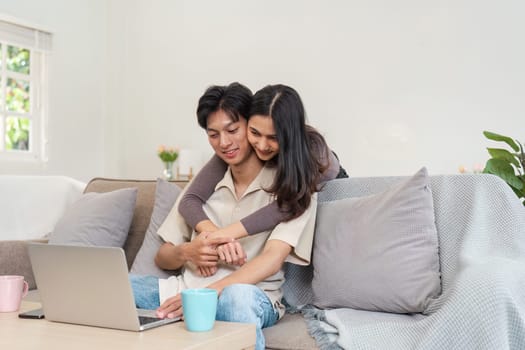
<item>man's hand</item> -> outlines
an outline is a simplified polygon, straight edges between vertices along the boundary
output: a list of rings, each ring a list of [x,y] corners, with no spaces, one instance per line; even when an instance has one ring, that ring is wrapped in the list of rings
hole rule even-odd
[[[209,238],[211,233],[219,229],[215,224],[209,220],[205,220],[207,221],[202,221],[196,226],[196,230],[199,235],[204,235],[204,237]],[[197,266],[199,275],[204,277],[208,277],[214,275],[217,271],[217,266]]]
[[[212,232],[203,232],[198,235],[198,237],[208,239],[212,238],[218,240],[225,240],[227,243],[219,245],[216,249],[216,252],[218,256],[218,260],[220,260],[227,264],[241,266],[247,261],[247,255],[239,242],[231,238],[221,235],[219,230]],[[206,277],[214,275],[217,270],[217,266],[199,265],[194,262],[198,266],[200,275]]]
[[[227,264],[238,266],[242,266],[247,260],[247,256],[242,246],[238,241],[233,241],[235,242],[226,243],[219,246],[217,248],[218,259],[222,261]],[[217,266],[198,266],[198,270],[200,275],[204,277],[208,277],[214,275],[217,271]]]
[[[181,317],[183,312],[182,307],[182,299],[180,293],[176,295],[165,300],[165,301],[156,311],[158,318],[172,318]]]
[[[208,267],[216,267],[219,258],[217,250],[217,246],[226,243],[230,243],[233,239],[226,237],[213,237],[208,234],[201,233],[190,242],[185,245],[184,252],[186,260],[190,261],[197,266]]]

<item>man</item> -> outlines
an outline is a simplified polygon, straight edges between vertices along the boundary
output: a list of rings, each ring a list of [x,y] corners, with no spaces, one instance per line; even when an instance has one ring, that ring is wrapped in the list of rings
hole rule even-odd
[[[248,260],[241,266],[228,265],[218,261],[217,246],[231,240],[195,233],[184,221],[178,212],[176,204],[158,231],[159,235],[167,242],[159,250],[155,260],[159,267],[172,270],[182,268],[182,275],[158,282],[158,294],[154,283],[148,283],[161,304],[157,313],[162,317],[176,317],[182,314],[180,291],[186,288],[215,288],[219,294],[216,319],[226,321],[255,323],[257,334],[256,349],[264,349],[265,344],[262,328],[273,325],[284,313],[284,307],[281,303],[282,292],[280,288],[285,280],[282,266],[285,260],[307,265],[310,258],[316,209],[315,195],[310,208],[299,218],[278,225],[271,231],[243,238],[233,243],[232,251],[240,251],[234,245],[240,245]],[[219,227],[224,227],[244,217],[271,202],[272,195],[263,190],[273,183],[274,170],[266,167],[253,151],[246,138],[247,122],[246,117],[251,99],[251,91],[237,82],[225,87],[215,86],[208,89],[199,101],[199,106],[208,106],[209,113],[198,116],[206,119],[205,123],[209,141],[217,156],[224,160],[229,166],[222,181],[217,185],[215,191],[204,206],[205,213]],[[200,274],[197,266],[217,266],[214,275],[205,277]],[[140,284],[143,289],[145,283],[134,283],[134,286]],[[143,299],[139,295],[137,303],[140,308],[139,301]]]

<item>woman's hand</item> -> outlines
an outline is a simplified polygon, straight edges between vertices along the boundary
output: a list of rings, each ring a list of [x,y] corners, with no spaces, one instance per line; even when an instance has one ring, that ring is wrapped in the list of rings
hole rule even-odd
[[[221,245],[217,247],[217,251],[219,259],[227,264],[238,266],[242,266],[247,260],[247,255],[244,250],[242,246],[237,240],[233,242],[227,243]]]

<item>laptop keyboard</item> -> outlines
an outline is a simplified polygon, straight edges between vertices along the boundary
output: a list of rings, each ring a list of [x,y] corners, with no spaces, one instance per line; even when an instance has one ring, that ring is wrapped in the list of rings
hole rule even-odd
[[[140,325],[144,325],[155,322],[159,321],[160,319],[155,317],[139,316],[139,321]]]

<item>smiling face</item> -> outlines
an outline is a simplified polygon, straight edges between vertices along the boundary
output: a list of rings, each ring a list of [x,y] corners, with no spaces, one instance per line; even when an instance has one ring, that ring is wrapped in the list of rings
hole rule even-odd
[[[222,109],[210,114],[207,120],[207,129],[208,140],[217,155],[230,166],[236,166],[241,164],[251,156],[253,151],[248,142],[246,136],[247,124],[246,120],[242,117],[236,122],[227,114]]]
[[[276,136],[272,118],[268,116],[254,115],[248,120],[248,140],[255,151],[259,159],[266,161],[270,160],[278,154],[279,150],[279,144]]]

